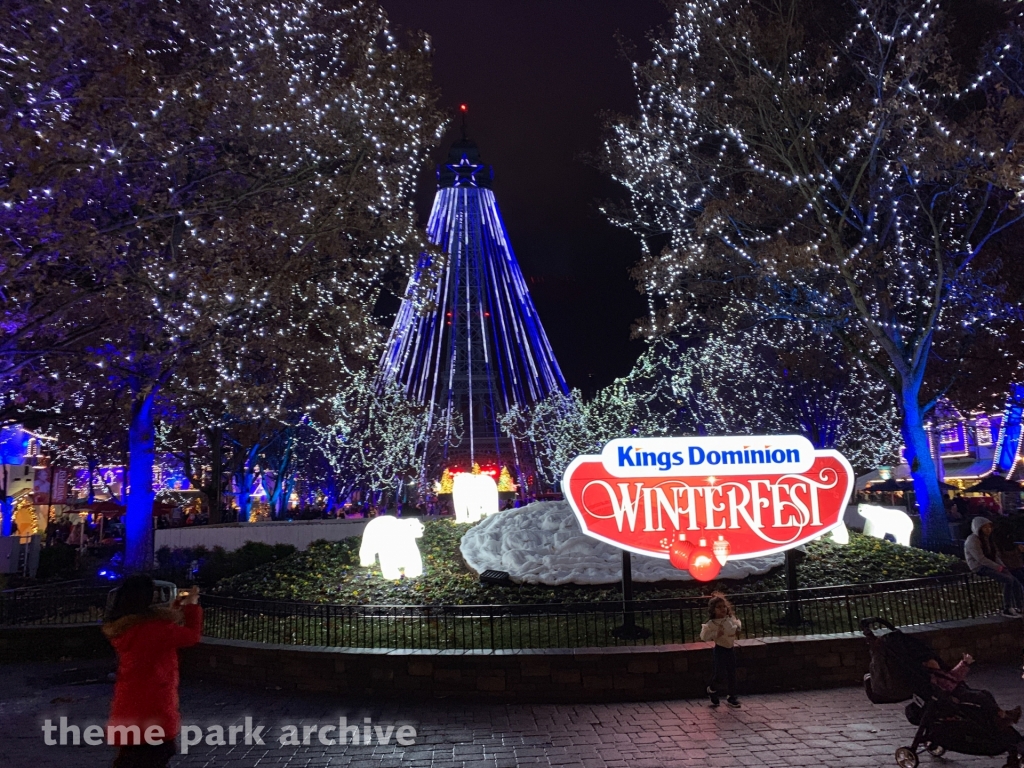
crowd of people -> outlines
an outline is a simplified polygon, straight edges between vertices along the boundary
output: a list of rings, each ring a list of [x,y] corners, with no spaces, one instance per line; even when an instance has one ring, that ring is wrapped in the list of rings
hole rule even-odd
[[[284,514],[272,518],[283,521],[306,520],[365,519],[381,516],[443,518],[453,516],[452,502],[429,495],[420,502],[347,500],[344,504],[303,504],[287,510]],[[56,543],[77,547],[90,547],[116,543],[123,538],[124,526],[120,516],[104,517],[101,525],[99,513],[87,514],[72,512],[60,515],[47,526],[45,538],[47,546]],[[191,504],[187,506],[168,507],[166,512],[153,516],[156,529],[165,529],[208,525],[211,521],[209,511],[205,505]],[[221,523],[238,522],[238,510],[233,508],[222,510]],[[518,507],[533,500],[522,501],[517,498],[502,501],[501,510]],[[13,534],[19,533],[15,526]]]
[[[971,528],[972,522],[978,515],[994,519],[1002,519],[1006,517],[1002,505],[989,495],[985,495],[968,497],[958,493],[954,496],[947,494],[944,498],[944,504],[952,538],[958,541],[965,541],[972,533]]]

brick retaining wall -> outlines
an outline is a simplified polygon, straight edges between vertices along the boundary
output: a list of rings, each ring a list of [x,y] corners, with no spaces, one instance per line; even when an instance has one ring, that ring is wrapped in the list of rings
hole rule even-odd
[[[702,696],[711,670],[710,644],[594,649],[475,652],[457,651],[387,651],[288,646],[208,639],[182,653],[182,674],[188,677],[239,685],[337,693],[368,698],[439,698],[512,702],[589,702],[668,699]],[[744,694],[860,684],[869,662],[866,641],[860,636],[826,635],[784,639],[740,641],[737,653],[739,682]],[[1020,619],[989,618],[906,629],[927,639],[948,662],[956,662],[962,653],[970,652],[981,662],[1020,662],[1024,643],[1024,626]]]
[[[65,657],[76,658],[93,658],[112,657],[115,653],[101,631],[99,623],[71,625],[48,625],[21,627],[0,627],[0,662],[48,660]]]
[[[518,702],[584,702],[669,699],[702,696],[711,667],[710,647],[705,643],[627,648],[477,652],[451,651],[387,651],[289,646],[205,639],[199,646],[182,652],[182,675],[229,684],[338,693],[378,699],[415,697]],[[867,645],[862,637],[845,635],[740,641],[737,654],[740,689],[746,693],[821,688],[859,684],[868,665]],[[981,661],[1019,663],[1024,645],[1024,625],[1020,619],[989,618],[907,629],[929,641],[948,662],[954,662],[966,651]],[[0,627],[0,662],[112,656],[112,651],[97,625]]]
[[[228,551],[237,550],[249,541],[268,544],[290,544],[303,551],[314,541],[325,540],[334,542],[361,535],[368,523],[367,519],[341,519],[301,521],[268,521],[256,523],[234,523],[159,529],[154,532],[154,550],[165,546],[171,549],[203,546],[209,549],[219,546]]]

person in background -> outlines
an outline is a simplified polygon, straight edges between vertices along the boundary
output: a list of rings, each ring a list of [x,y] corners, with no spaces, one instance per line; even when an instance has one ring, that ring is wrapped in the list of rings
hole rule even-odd
[[[109,721],[109,726],[137,727],[139,735],[136,743],[135,729],[114,731],[119,749],[112,768],[165,768],[175,752],[175,738],[180,730],[178,649],[197,644],[202,634],[203,612],[198,603],[198,588],[180,595],[169,608],[153,607],[154,581],[147,574],[127,577],[117,592],[112,608],[103,625],[103,632],[117,653],[118,665]],[[160,738],[150,738],[155,744],[146,743],[145,735],[151,727],[159,727]]]
[[[712,594],[708,605],[709,621],[702,625],[700,636],[701,641],[713,641],[713,673],[707,691],[711,699],[711,707],[716,708],[720,705],[720,693],[724,682],[728,705],[736,709],[741,706],[736,694],[736,667],[734,646],[741,623],[735,616],[733,607],[723,594],[717,592]]]
[[[943,495],[943,503],[946,514],[947,522],[950,533],[951,539],[955,541],[962,539],[961,533],[964,520],[958,508],[952,495]]]
[[[970,505],[967,499],[962,494],[957,493],[953,500],[952,505],[954,509],[958,514],[961,519],[967,519],[970,515]]]
[[[954,514],[959,516],[959,525],[957,538],[965,540],[970,533],[970,527],[971,511],[969,502],[965,497],[958,493],[954,497],[952,505],[952,510]]]
[[[1014,524],[1009,517],[1002,517],[993,524],[991,539],[998,560],[1017,581],[1018,585],[1015,591],[1015,608],[1024,611],[1024,559],[1022,555],[1020,546],[1015,542]]]
[[[1015,608],[1021,586],[1003,563],[998,560],[998,554],[992,539],[993,523],[987,518],[978,516],[971,522],[972,534],[966,538],[964,547],[965,557],[968,566],[973,573],[993,579],[1001,583],[1003,587],[1003,616],[1020,616],[1020,611]]]

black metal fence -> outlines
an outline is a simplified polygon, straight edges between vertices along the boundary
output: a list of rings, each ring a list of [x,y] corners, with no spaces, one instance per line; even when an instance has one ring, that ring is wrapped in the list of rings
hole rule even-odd
[[[55,625],[88,623],[101,621],[111,585],[88,585],[77,582],[67,584],[0,591],[0,626],[13,625]]]
[[[698,597],[661,600],[634,600],[628,613],[641,632],[621,632],[626,614],[622,602],[533,605],[446,606],[357,606],[243,599],[204,595],[205,633],[208,637],[293,645],[370,648],[478,650],[602,647],[620,645],[658,645],[698,641],[701,624],[706,621],[707,599]],[[995,582],[968,574],[891,582],[732,596],[746,638],[764,638],[859,632],[859,619],[879,615],[900,626],[959,620],[994,614],[1001,606],[1001,590]],[[48,590],[16,590],[0,593],[0,625],[74,624],[100,620],[109,586]]]
[[[622,602],[533,605],[443,606],[352,606],[238,599],[213,596],[203,598],[206,609],[205,634],[211,637],[291,645],[407,649],[478,650],[602,647],[620,645],[659,645],[698,641],[701,624],[707,621],[707,598],[634,601],[630,609],[634,623],[647,632],[621,632],[625,614]],[[899,626],[905,626],[966,619],[993,614],[1001,607],[1001,591],[993,581],[964,575],[895,582],[732,596],[746,638],[763,638],[858,632],[860,618],[882,616]]]

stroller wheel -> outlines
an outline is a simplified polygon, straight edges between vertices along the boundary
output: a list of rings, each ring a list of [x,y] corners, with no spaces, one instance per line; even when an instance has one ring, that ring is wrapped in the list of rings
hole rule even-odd
[[[901,747],[896,750],[895,756],[897,764],[902,768],[917,768],[919,761],[918,757],[914,750],[906,747]]]
[[[940,757],[944,755],[946,751],[946,748],[940,745],[932,743],[927,746],[927,751],[932,755],[936,757]]]

